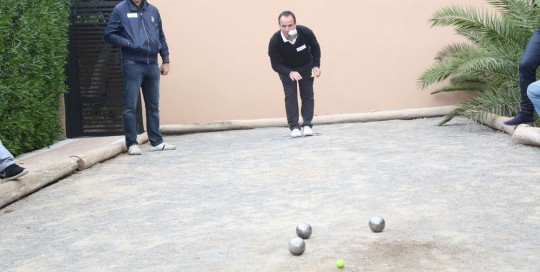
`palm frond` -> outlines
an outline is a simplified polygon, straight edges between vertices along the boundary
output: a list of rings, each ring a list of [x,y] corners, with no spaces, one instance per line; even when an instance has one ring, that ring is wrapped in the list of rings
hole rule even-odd
[[[470,100],[463,103],[448,115],[443,118],[439,125],[443,125],[458,116],[466,117],[475,122],[477,122],[485,118],[486,114],[491,113],[499,115],[512,115],[516,113],[519,108],[519,86],[507,86],[506,88],[492,89],[480,92]]]
[[[534,9],[536,9],[535,4],[536,1],[524,0],[487,0],[488,3],[495,7],[499,9],[502,15],[513,21],[516,25],[531,32],[535,30],[538,26],[540,21]]]
[[[459,44],[454,44],[445,48],[437,54],[437,62],[434,64],[423,73],[418,80],[418,86],[423,89],[432,84],[441,82],[453,75],[461,75],[465,73],[459,71],[463,68],[459,68],[472,59],[488,57],[490,55],[478,46]],[[469,75],[475,74],[471,71],[470,71]]]
[[[435,59],[437,61],[441,61],[450,57],[453,57],[465,51],[471,50],[476,46],[469,43],[462,42],[460,43],[454,43],[446,46],[436,54]]]
[[[448,92],[457,91],[472,91],[481,92],[487,89],[489,84],[484,79],[484,77],[475,76],[471,75],[463,75],[459,76],[453,76],[450,79],[450,84],[442,87],[430,93],[432,94]]]
[[[467,74],[469,75],[453,75],[451,79],[451,84],[468,83],[479,83],[486,84],[494,81],[491,79],[488,80],[485,76],[478,76]]]
[[[430,93],[433,94],[444,93],[448,92],[459,91],[473,91],[480,92],[485,90],[485,84],[479,83],[462,83],[458,84],[453,84],[446,86],[440,88]]]
[[[492,14],[485,10],[480,11],[472,7],[467,7],[463,8],[455,6],[451,6],[449,7],[440,9],[436,12],[431,20],[432,26],[453,26],[459,34],[465,37],[474,43],[479,42],[479,37],[486,41],[510,44],[517,46],[521,46],[513,38],[515,33],[524,32],[517,25],[497,14]]]
[[[424,72],[418,79],[417,84],[419,88],[424,89],[431,85],[435,83],[441,82],[449,78],[453,73],[456,67],[452,67],[447,63],[440,62],[435,64],[426,70]]]
[[[518,76],[518,72],[514,63],[510,63],[504,60],[492,57],[484,57],[480,58],[476,58],[465,61],[453,72],[458,75],[480,74],[485,73],[492,74],[496,76],[504,77],[510,80],[515,80]]]

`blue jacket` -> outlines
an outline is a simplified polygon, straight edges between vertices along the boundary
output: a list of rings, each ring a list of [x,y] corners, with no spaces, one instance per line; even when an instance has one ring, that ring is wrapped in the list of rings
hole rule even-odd
[[[144,0],[141,3],[139,8],[130,0],[124,0],[115,7],[104,30],[104,37],[105,41],[113,45],[121,48],[123,59],[147,63],[156,63],[158,52],[161,56],[163,63],[169,63],[169,52],[162,26],[161,18],[158,9]]]

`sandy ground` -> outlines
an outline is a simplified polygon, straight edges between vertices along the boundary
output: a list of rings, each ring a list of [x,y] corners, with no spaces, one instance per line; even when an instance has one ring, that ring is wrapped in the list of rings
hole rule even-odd
[[[178,146],[177,151],[149,152],[146,144],[141,156],[121,155],[64,179],[0,210],[0,271],[337,271],[335,264],[338,259],[345,259],[345,271],[540,271],[540,171],[538,161],[540,149],[512,143],[511,137],[479,125],[467,125],[457,122],[441,127],[436,126],[440,118],[405,121],[393,121],[315,126],[319,136],[291,139],[285,128],[274,128],[206,133],[166,137],[167,141]],[[307,240],[306,252],[300,256],[292,256],[287,249],[288,240],[295,236],[295,227],[300,222],[309,222],[313,228],[313,236]],[[368,227],[369,218],[376,215],[386,218],[386,229],[381,233],[372,233]]]

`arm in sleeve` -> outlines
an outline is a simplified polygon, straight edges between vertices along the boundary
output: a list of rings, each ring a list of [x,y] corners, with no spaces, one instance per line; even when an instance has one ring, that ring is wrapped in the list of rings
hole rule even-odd
[[[277,48],[277,42],[275,38],[273,37],[270,41],[269,45],[268,54],[270,58],[271,65],[273,70],[280,74],[287,76],[289,76],[289,75],[292,70],[287,67],[283,64],[283,59],[279,53],[278,49]]]
[[[114,9],[104,30],[104,39],[106,42],[118,47],[125,47],[129,46],[129,40],[123,37],[119,34],[122,30],[122,25],[120,16],[117,10]]]
[[[310,44],[312,57],[313,57],[314,66],[320,68],[321,51],[320,46],[318,42],[314,33],[308,28],[306,28],[307,31],[306,36]]]
[[[161,46],[159,53],[162,59],[163,64],[164,63],[168,63],[170,62],[169,55],[169,51],[167,43],[164,32],[162,26],[162,21],[158,11],[159,25],[159,38]]]

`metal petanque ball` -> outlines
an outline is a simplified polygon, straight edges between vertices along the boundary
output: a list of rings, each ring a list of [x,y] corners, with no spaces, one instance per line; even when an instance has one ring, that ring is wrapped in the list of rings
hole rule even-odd
[[[312,228],[309,224],[305,223],[301,223],[297,225],[296,232],[297,234],[300,238],[305,239],[309,239],[312,233]]]
[[[288,246],[289,251],[294,255],[297,256],[302,255],[305,250],[305,243],[303,239],[298,237],[294,237],[289,241]]]
[[[375,216],[377,217],[372,217],[369,222],[369,226],[372,231],[378,233],[378,232],[382,232],[385,227],[385,220],[381,217]]]

